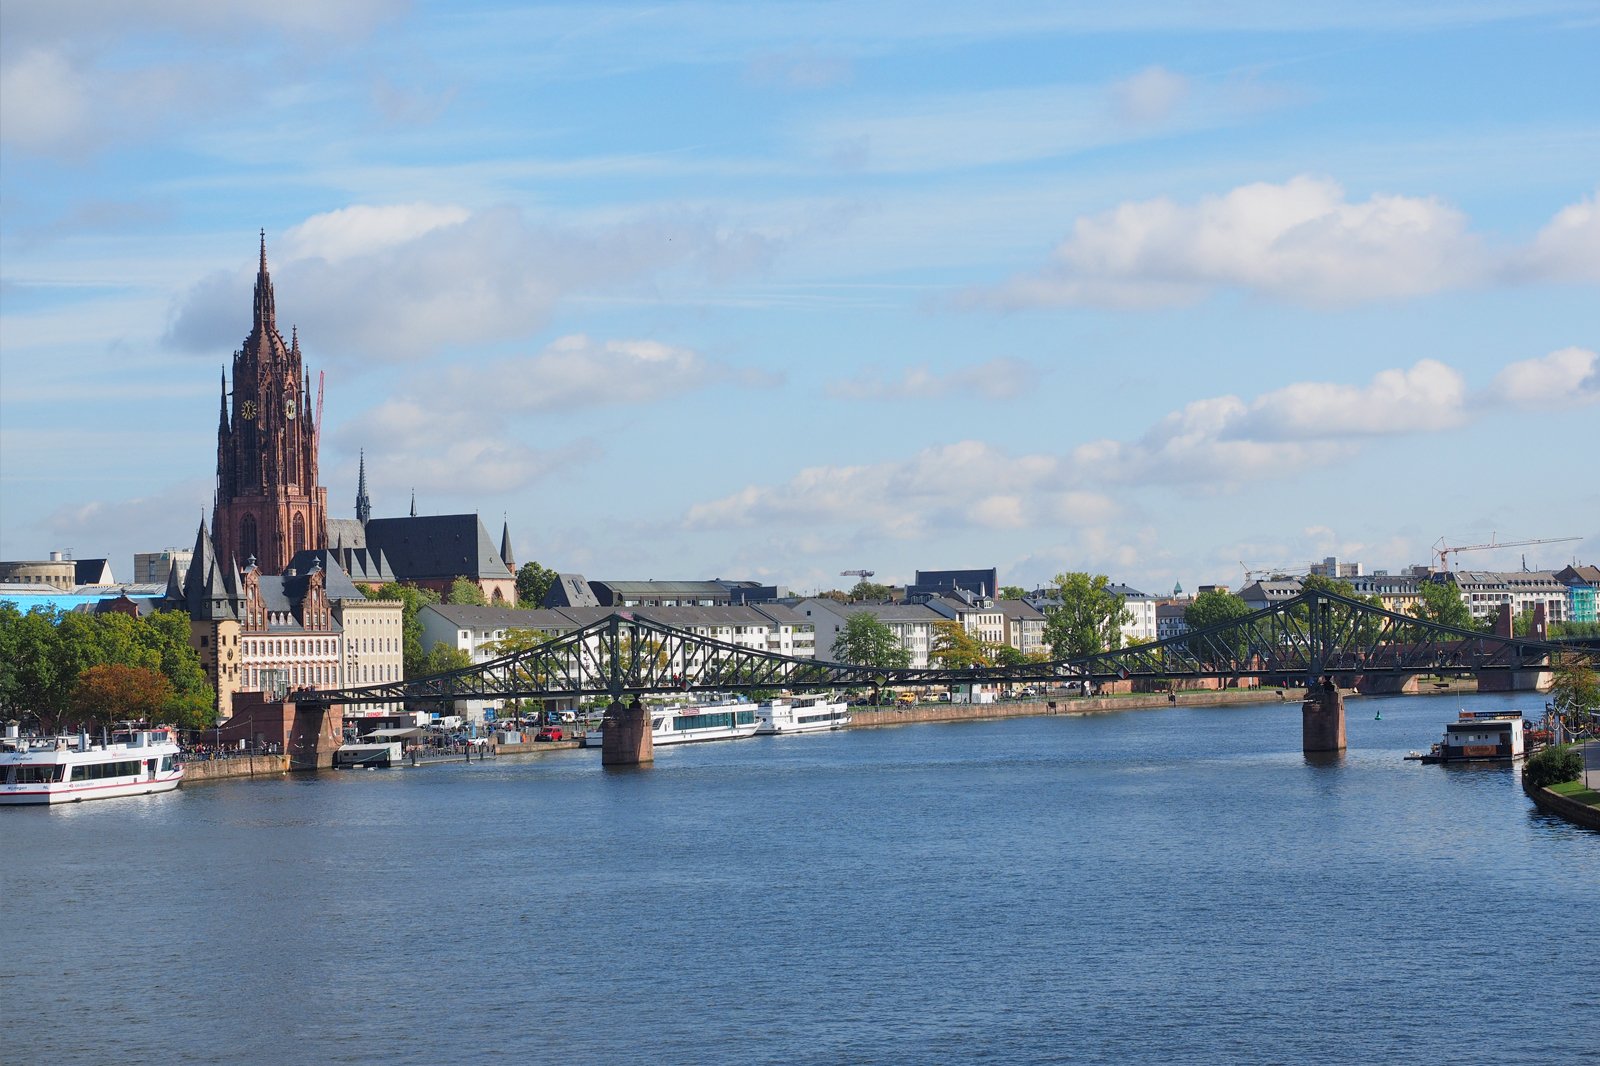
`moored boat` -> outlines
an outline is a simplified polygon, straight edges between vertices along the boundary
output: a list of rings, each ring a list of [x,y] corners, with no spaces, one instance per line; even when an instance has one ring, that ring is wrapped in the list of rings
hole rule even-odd
[[[747,702],[722,704],[658,707],[650,709],[652,725],[652,744],[657,746],[699,741],[748,738],[757,730],[755,705]],[[581,747],[597,748],[603,745],[603,727],[587,731],[581,741]]]
[[[776,699],[759,705],[756,710],[756,735],[776,735],[830,731],[849,726],[851,719],[847,705],[841,702],[832,702],[822,696],[808,696],[789,699]]]
[[[1524,722],[1520,711],[1461,711],[1457,720],[1447,724],[1442,739],[1433,745],[1429,752],[1418,757],[1425,763],[1487,762],[1510,761],[1525,755]]]
[[[178,788],[183,776],[180,749],[170,728],[157,727],[121,730],[106,741],[95,742],[84,732],[75,737],[6,737],[6,750],[0,752],[0,805],[50,804],[166,792]]]

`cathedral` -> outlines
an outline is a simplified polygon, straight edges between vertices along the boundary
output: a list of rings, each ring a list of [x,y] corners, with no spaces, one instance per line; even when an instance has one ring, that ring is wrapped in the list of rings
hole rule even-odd
[[[304,373],[296,330],[287,346],[278,330],[263,231],[254,293],[253,324],[242,348],[232,355],[232,404],[224,378],[218,441],[217,480],[212,536],[216,551],[222,561],[245,568],[253,563],[262,574],[281,575],[297,552],[326,546],[326,490],[318,483],[318,411],[311,410],[309,376]]]

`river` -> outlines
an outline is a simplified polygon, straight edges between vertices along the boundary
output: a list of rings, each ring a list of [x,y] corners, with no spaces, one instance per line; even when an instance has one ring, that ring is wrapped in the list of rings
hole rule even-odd
[[[1298,705],[1174,709],[879,729],[662,748],[651,769],[603,772],[593,750],[474,763],[191,785],[175,794],[0,813],[4,859],[3,1062],[66,1063],[1284,1063],[1600,1063],[1600,963],[1591,929],[1600,888],[1600,836],[1536,812],[1508,768],[1422,766],[1401,757],[1432,742],[1459,707],[1542,710],[1543,696],[1350,699],[1348,755],[1322,766],[1301,755]]]

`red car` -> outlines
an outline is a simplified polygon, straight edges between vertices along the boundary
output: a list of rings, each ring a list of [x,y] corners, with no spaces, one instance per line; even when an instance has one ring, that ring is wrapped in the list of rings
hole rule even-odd
[[[558,726],[552,725],[544,728],[537,733],[535,737],[535,742],[542,741],[547,742],[564,740],[564,735],[563,730]]]

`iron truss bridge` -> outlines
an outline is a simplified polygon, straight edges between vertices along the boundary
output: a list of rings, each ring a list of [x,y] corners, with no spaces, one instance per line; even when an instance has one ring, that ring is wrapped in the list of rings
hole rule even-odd
[[[623,611],[523,650],[463,669],[410,680],[331,691],[300,690],[292,697],[300,703],[361,704],[565,697],[759,689],[813,690],[863,687],[1132,680],[1153,683],[1254,678],[1267,683],[1304,683],[1330,676],[1349,686],[1361,677],[1455,674],[1547,669],[1555,658],[1600,663],[1600,648],[1505,638],[1425,622],[1326,592],[1310,591],[1241,618],[1168,639],[1078,658],[995,667],[904,669],[873,667],[793,657],[716,640]]]

